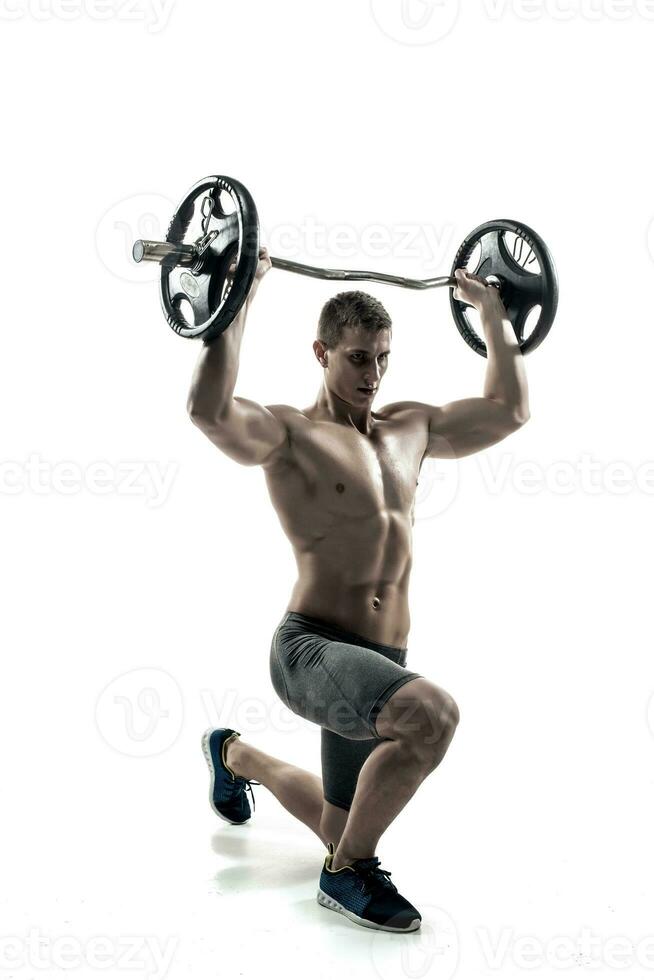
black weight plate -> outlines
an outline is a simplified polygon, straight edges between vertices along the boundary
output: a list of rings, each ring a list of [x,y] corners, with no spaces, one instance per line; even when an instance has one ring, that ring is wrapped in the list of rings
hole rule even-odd
[[[484,223],[473,230],[460,246],[452,266],[452,277],[456,269],[465,267],[473,255],[476,246],[480,246],[479,258],[470,272],[485,278],[496,275],[501,281],[500,293],[523,354],[535,349],[547,335],[555,318],[558,302],[558,279],[553,259],[545,243],[535,231],[525,224],[507,219],[499,219]],[[468,305],[454,298],[453,288],[450,292],[450,304],[457,328],[470,347],[483,356],[487,356],[487,346],[473,327],[467,313]],[[536,305],[541,307],[537,324],[528,336],[524,338],[524,329],[529,313]]]
[[[248,295],[257,269],[259,250],[259,223],[255,204],[249,192],[240,182],[224,176],[209,176],[194,185],[181,203],[171,222],[166,238],[166,242],[194,244],[202,239],[206,231],[212,234],[212,240],[194,268],[162,266],[160,288],[162,306],[168,323],[175,332],[186,338],[201,338],[207,342],[220,335],[239,313]],[[226,286],[228,267],[235,258],[237,263],[231,287]],[[224,209],[221,199],[222,191],[228,195],[233,207]],[[193,320],[185,316],[183,299],[191,305]],[[209,221],[203,225],[203,219],[208,213]]]

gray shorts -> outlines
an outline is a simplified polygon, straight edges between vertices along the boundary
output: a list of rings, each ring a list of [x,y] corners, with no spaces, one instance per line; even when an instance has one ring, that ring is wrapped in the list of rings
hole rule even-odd
[[[324,796],[325,800],[346,810],[350,809],[360,771],[367,757],[381,741],[375,726],[376,718],[384,705],[395,691],[410,680],[424,676],[406,669],[407,649],[379,644],[329,623],[294,612],[287,612],[273,635],[270,654],[270,675],[275,692],[290,710],[321,727],[321,756]]]

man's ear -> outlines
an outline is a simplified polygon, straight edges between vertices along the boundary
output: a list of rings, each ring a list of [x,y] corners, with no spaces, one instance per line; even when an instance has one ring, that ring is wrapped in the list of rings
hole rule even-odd
[[[327,367],[327,348],[323,345],[321,341],[315,339],[313,346],[314,351],[317,358],[320,363],[322,367]]]

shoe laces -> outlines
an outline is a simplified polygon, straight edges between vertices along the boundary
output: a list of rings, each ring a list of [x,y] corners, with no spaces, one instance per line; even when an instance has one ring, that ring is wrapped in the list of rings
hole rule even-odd
[[[355,865],[355,869],[362,879],[361,887],[361,891],[373,895],[389,891],[395,893],[397,889],[390,879],[391,872],[380,867],[381,862],[377,857],[365,859],[358,859]]]
[[[241,777],[237,777],[244,785],[244,791],[249,791],[252,799],[253,811],[257,810],[256,809],[254,794],[252,789],[252,785],[262,785],[260,782],[247,780]]]
[[[252,780],[248,780],[242,777],[234,776],[234,780],[235,784],[243,784],[244,791],[249,791],[251,795],[252,800],[253,812],[256,808],[254,794],[252,789],[252,785],[262,785],[260,782]],[[224,761],[224,755],[223,758],[223,764],[226,765]]]

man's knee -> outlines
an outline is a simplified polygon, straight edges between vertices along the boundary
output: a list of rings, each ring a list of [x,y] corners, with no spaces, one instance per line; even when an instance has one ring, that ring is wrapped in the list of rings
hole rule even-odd
[[[414,751],[427,758],[434,756],[442,757],[443,747],[448,745],[452,739],[459,722],[460,716],[458,706],[450,695],[440,696],[419,701],[416,712],[416,716],[418,723],[417,728],[411,740]]]
[[[387,703],[389,710],[385,712],[382,724],[384,732],[380,731],[381,736],[403,741],[422,757],[427,759],[433,756],[442,756],[443,746],[450,743],[460,719],[459,708],[452,696],[441,688],[421,677],[399,689]],[[379,721],[377,727],[379,732],[380,727]],[[382,712],[378,718],[382,720]]]

